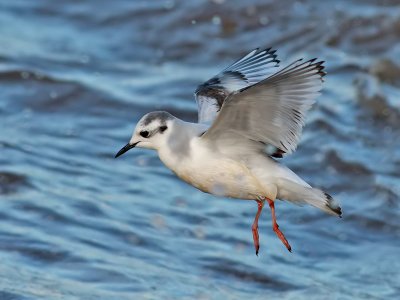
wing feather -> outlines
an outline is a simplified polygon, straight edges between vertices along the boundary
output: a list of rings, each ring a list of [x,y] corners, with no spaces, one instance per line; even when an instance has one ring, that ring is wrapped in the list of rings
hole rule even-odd
[[[323,61],[316,62],[316,58],[305,62],[298,60],[269,77],[254,85],[243,88],[239,92],[231,94],[224,102],[220,112],[211,127],[201,138],[217,143],[234,139],[241,142],[247,140],[252,143],[259,142],[261,148],[269,144],[277,148],[277,155],[281,157],[282,153],[290,153],[294,152],[300,139],[305,120],[306,114],[314,102],[322,87],[323,76],[325,75]]]

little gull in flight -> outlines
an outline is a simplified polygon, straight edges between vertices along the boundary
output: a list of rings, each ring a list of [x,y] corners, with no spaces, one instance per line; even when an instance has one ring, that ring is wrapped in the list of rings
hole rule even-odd
[[[255,49],[197,88],[195,95],[198,106],[198,123],[185,122],[164,111],[151,112],[143,116],[138,123],[129,142],[117,153],[115,158],[135,147],[147,148],[156,150],[162,162],[180,178],[203,192],[226,197],[255,200],[259,206],[252,226],[253,240],[257,256],[259,248],[258,220],[266,200],[271,210],[273,229],[286,248],[291,252],[291,246],[277,224],[274,205],[277,198],[299,204],[310,204],[332,215],[341,216],[341,209],[337,202],[326,192],[312,187],[288,168],[275,160],[294,152],[300,139],[306,114],[319,94],[325,73],[323,63],[314,59],[305,62],[300,59],[283,68],[279,68],[279,61],[275,52],[269,48],[264,50]]]

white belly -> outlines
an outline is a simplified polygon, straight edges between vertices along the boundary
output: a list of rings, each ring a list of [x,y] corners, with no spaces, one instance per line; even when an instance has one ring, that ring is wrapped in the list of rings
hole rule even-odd
[[[178,177],[202,191],[215,195],[243,199],[256,199],[261,196],[265,195],[265,191],[258,181],[250,172],[248,168],[244,164],[217,153],[211,153],[208,148],[203,148],[201,144],[190,145],[197,150],[191,152],[190,156],[184,157],[174,158],[174,153],[170,152],[159,152],[160,158]]]
[[[199,167],[185,168],[180,169],[176,174],[183,180],[187,182],[202,191],[219,196],[223,196],[228,197],[244,199],[255,199],[264,193],[262,188],[258,183],[258,182],[249,172],[245,166],[233,161],[225,159],[212,162],[204,163]]]

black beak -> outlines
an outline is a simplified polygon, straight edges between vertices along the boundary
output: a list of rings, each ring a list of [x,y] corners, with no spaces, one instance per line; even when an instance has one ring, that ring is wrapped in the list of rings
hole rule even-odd
[[[139,142],[132,144],[127,144],[122,148],[121,148],[115,156],[115,158],[116,158],[123,154],[129,150],[135,147]]]

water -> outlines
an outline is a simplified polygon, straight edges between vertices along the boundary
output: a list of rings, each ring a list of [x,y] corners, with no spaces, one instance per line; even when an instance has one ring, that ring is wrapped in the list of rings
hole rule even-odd
[[[398,1],[260,1],[37,1],[0,1],[0,130],[0,299],[355,299],[394,299],[400,295],[400,214],[399,209],[400,181],[400,42],[400,6]],[[276,203],[278,219],[295,252],[288,253],[271,229],[269,212],[265,211],[260,221],[261,256],[255,257],[250,229],[256,210],[256,203],[216,198],[198,191],[175,178],[159,161],[154,151],[135,150],[115,161],[112,156],[128,141],[135,122],[146,112],[162,109],[186,120],[196,120],[196,105],[192,97],[195,87],[247,51],[258,46],[274,46],[284,64],[298,57],[325,59],[328,73],[323,94],[309,116],[301,144],[295,155],[284,159],[285,163],[310,183],[326,190],[341,202],[345,218],[336,219],[310,207],[297,207],[285,202]]]

